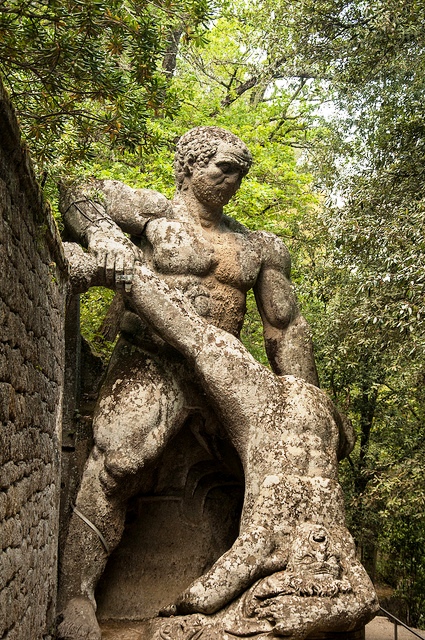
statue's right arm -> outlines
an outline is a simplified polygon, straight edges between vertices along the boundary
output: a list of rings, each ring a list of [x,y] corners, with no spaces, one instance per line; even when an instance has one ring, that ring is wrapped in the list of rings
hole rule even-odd
[[[139,251],[126,234],[134,236],[142,236],[147,223],[150,219],[158,217],[168,217],[171,213],[171,204],[162,194],[148,189],[133,189],[120,182],[112,180],[91,180],[88,184],[73,186],[60,185],[60,199],[59,204],[68,238],[87,248],[89,254],[84,261],[83,254],[71,247],[65,248],[70,259],[71,273],[71,280],[74,284],[74,289],[81,291],[84,283],[84,290],[96,284],[113,287],[130,282],[135,261],[139,258]],[[72,277],[78,260],[80,261],[78,282]],[[87,264],[87,278],[82,279],[81,274],[85,269]],[[89,262],[90,266],[90,276],[88,272]]]

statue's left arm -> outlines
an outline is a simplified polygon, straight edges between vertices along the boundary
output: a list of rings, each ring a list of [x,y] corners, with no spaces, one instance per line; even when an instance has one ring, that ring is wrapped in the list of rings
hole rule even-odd
[[[294,375],[318,386],[318,377],[314,359],[313,350],[309,327],[306,321],[300,313],[290,278],[290,257],[286,246],[272,233],[260,232],[256,235],[262,246],[262,266],[254,290],[258,308],[262,319],[266,352],[271,366],[274,372],[279,375]]]

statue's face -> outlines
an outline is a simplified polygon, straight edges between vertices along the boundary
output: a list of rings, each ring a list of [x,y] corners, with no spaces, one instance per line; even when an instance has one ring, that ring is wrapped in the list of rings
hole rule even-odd
[[[206,167],[201,167],[195,164],[190,179],[191,189],[198,200],[204,204],[217,207],[221,207],[227,204],[239,188],[244,174],[239,148],[226,143],[220,143],[216,153],[210,160]]]
[[[328,531],[323,527],[319,525],[310,525],[306,524],[299,527],[298,531],[298,535],[293,544],[291,555],[288,565],[296,574],[308,573],[314,575],[330,575],[338,578],[341,569],[339,559],[334,550]]]

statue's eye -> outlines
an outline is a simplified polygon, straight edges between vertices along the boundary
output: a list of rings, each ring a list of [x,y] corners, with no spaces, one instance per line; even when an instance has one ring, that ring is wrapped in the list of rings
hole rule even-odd
[[[230,163],[229,163],[224,162],[219,164],[219,167],[223,173],[228,173],[231,169],[232,167]]]
[[[305,554],[305,555],[301,557],[300,562],[302,564],[310,564],[314,561],[314,557],[310,554]]]

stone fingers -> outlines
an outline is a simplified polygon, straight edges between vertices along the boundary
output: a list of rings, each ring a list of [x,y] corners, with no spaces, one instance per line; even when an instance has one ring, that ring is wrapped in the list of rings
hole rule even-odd
[[[116,252],[109,252],[105,250],[99,250],[96,254],[96,260],[98,276],[104,286],[121,291],[130,292],[133,276],[134,266],[136,257],[132,252],[128,251]]]
[[[133,279],[133,275],[135,260],[135,256],[129,253],[121,254],[116,256],[114,267],[115,282],[117,290],[123,290],[127,293],[131,292],[131,287]]]

